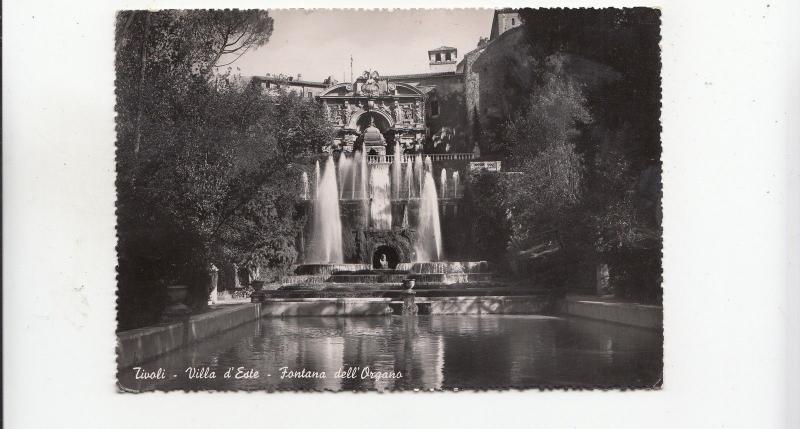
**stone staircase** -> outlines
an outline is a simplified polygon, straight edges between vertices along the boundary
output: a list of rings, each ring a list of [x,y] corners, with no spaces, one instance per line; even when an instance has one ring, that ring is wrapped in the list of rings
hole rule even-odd
[[[413,289],[419,298],[454,297],[541,295],[548,290],[534,288],[530,285],[511,282],[494,271],[486,261],[468,261],[466,262],[443,262],[401,263],[393,270],[379,270],[371,269],[365,264],[330,264],[300,265],[294,268],[294,274],[282,280],[279,287],[274,290],[263,290],[255,292],[250,299],[254,302],[263,302],[269,300],[319,298],[385,298],[398,299],[406,289],[405,282],[412,279],[415,283]]]

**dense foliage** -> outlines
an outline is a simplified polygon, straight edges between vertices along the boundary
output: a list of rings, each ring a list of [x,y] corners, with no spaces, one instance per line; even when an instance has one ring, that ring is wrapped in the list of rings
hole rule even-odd
[[[576,9],[522,10],[524,40],[515,52],[529,52],[531,57],[530,79],[515,79],[507,85],[519,87],[520,82],[529,82],[529,87],[517,89],[529,95],[513,107],[518,113],[505,120],[485,121],[475,125],[473,133],[493,142],[483,146],[505,160],[506,170],[511,170],[502,203],[510,212],[511,234],[507,237],[497,234],[491,235],[513,255],[539,245],[537,238],[556,230],[567,255],[560,260],[581,261],[583,271],[591,271],[596,263],[609,263],[620,294],[633,298],[655,301],[660,300],[661,189],[660,170],[660,100],[659,13],[648,9],[612,9],[587,11]],[[497,199],[490,189],[483,198]]]
[[[243,53],[267,43],[272,30],[272,19],[264,11],[175,11],[143,12],[121,12],[117,18],[117,156],[118,166],[119,306],[120,329],[152,322],[159,312],[161,290],[165,284],[189,284],[195,307],[202,307],[206,299],[209,267],[232,264],[282,270],[295,259],[294,238],[302,222],[295,209],[303,158],[320,150],[320,143],[330,140],[330,131],[318,104],[293,94],[268,95],[238,78],[224,65]]]
[[[480,171],[472,175],[470,185],[466,190],[462,204],[466,208],[469,221],[470,252],[467,256],[474,259],[485,259],[500,265],[504,263],[506,256],[506,244],[510,238],[511,228],[509,217],[509,205],[507,200],[508,190],[508,181],[505,176],[496,172]]]

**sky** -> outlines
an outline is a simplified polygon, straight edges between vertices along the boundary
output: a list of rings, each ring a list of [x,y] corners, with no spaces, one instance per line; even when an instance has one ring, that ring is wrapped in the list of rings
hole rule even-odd
[[[493,9],[439,9],[435,10],[358,11],[346,10],[275,10],[269,12],[274,20],[274,30],[268,43],[259,49],[248,52],[231,66],[244,76],[273,74],[302,75],[303,80],[320,81],[331,75],[339,81],[350,80],[350,56],[353,56],[353,75],[358,76],[365,70],[376,70],[382,75],[429,72],[427,51],[443,45],[458,48],[458,62],[468,52],[475,48],[480,37],[489,37],[493,15]]]

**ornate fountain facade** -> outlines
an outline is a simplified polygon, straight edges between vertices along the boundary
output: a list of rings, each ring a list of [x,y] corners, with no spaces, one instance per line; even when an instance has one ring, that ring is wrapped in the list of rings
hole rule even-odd
[[[400,144],[404,151],[418,151],[422,149],[427,130],[425,123],[425,95],[421,89],[409,83],[393,82],[383,77],[376,71],[366,72],[352,83],[335,84],[317,97],[324,107],[330,122],[336,131],[336,136],[329,150],[340,150],[349,153],[359,149],[363,144],[367,146],[366,152],[371,155],[386,155],[386,146],[392,147],[396,144]],[[364,143],[365,131],[370,127],[377,128],[385,141],[368,140]]]
[[[308,222],[298,241],[302,263],[350,263],[369,264],[378,268],[381,256],[387,258],[391,269],[402,263],[441,260],[461,254],[458,244],[459,211],[459,202],[464,193],[464,179],[468,176],[469,164],[476,157],[475,153],[449,153],[431,148],[425,109],[428,90],[411,83],[395,82],[374,71],[366,72],[352,83],[331,85],[316,97],[323,106],[336,136],[303,179],[311,189],[304,192],[304,209]]]

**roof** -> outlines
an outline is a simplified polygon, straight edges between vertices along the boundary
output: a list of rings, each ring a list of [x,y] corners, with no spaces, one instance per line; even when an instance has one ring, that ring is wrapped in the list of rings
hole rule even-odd
[[[264,82],[273,82],[285,84],[289,84],[309,86],[315,86],[324,88],[328,86],[328,84],[321,82],[310,81],[300,80],[294,79],[290,80],[286,78],[281,78],[277,76],[253,76],[252,79]]]
[[[452,47],[445,46],[441,46],[438,48],[432,49],[427,52],[443,51],[452,50],[457,50],[456,48]]]
[[[495,9],[494,13],[495,15],[505,13],[517,13],[521,10],[520,9],[510,8],[501,8],[499,9]]]
[[[445,77],[460,76],[461,74],[454,71],[448,71],[446,72],[435,72],[412,74],[390,75],[384,77],[390,80],[405,79],[432,78],[439,77]]]
[[[490,45],[497,42],[497,41],[509,36],[522,28],[522,26],[518,26],[508,30],[492,39],[488,39],[483,46],[479,46],[473,49],[462,56],[462,60],[458,64],[457,70],[471,55],[477,52],[481,51],[485,49]]]

